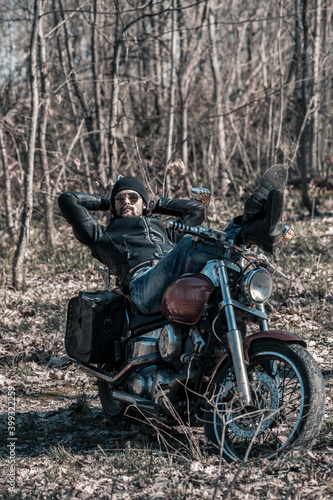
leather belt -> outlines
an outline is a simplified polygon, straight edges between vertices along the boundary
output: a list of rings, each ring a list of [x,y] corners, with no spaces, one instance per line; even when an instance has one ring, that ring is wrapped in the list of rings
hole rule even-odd
[[[125,283],[128,286],[132,277],[135,272],[144,267],[149,267],[147,266],[153,267],[160,261],[157,259],[154,260],[150,260],[142,262],[135,266],[129,270],[126,276]]]

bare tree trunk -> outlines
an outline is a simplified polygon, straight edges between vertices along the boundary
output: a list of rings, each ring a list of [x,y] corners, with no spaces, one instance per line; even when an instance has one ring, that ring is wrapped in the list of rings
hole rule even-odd
[[[281,2],[280,7],[279,15],[280,15],[278,31],[277,36],[277,47],[279,63],[279,71],[280,93],[280,103],[279,101],[280,109],[278,127],[276,145],[275,143],[275,159],[278,161],[284,161],[279,158],[276,158],[276,154],[280,155],[279,154],[279,148],[280,150],[282,132],[284,112],[284,105],[285,101],[284,94],[284,75],[285,71],[284,68],[284,64],[282,58],[281,36],[282,26],[283,6],[283,2]]]
[[[306,55],[304,54],[305,48],[304,44],[307,44],[307,33],[306,14],[307,0],[295,0],[296,32],[296,56],[297,60],[296,83],[296,100],[298,116],[297,123],[297,134],[299,137],[299,150],[297,156],[297,166],[302,178],[302,199],[306,207],[311,210],[311,202],[308,193],[307,170],[306,146],[307,132],[307,126],[302,125],[306,117],[307,106],[306,89],[306,85],[304,78],[307,73],[307,69],[305,65],[307,64]]]
[[[88,155],[84,141],[81,132],[82,124],[82,120],[80,122],[70,86],[68,79],[69,69],[64,58],[63,53],[60,35],[58,31],[57,38],[57,45],[59,58],[61,67],[66,81],[66,85],[68,92],[68,97],[72,114],[74,118],[74,123],[76,130],[80,132],[78,141],[79,141],[80,148],[83,160],[87,183],[89,192],[93,192],[92,182],[92,178],[90,170]],[[56,0],[53,0],[54,22],[55,26],[59,25],[58,11],[57,10]],[[58,185],[58,181],[54,187],[57,189]],[[58,176],[58,180],[59,182],[61,176]]]
[[[154,74],[154,83],[156,87],[155,96],[155,114],[157,118],[157,126],[156,133],[159,133],[161,123],[160,118],[163,107],[163,101],[164,89],[162,73],[161,52],[161,42],[159,38],[159,25],[155,19],[155,13],[156,7],[154,2],[151,2],[149,7],[152,15],[151,18],[152,30],[154,34],[153,51],[154,58],[152,62]]]
[[[168,164],[172,158],[173,144],[174,125],[175,113],[175,98],[176,76],[176,61],[177,53],[176,55],[177,45],[177,34],[176,25],[177,19],[176,0],[172,0],[172,14],[171,40],[170,81],[169,108],[169,114],[168,133],[166,151],[166,160],[164,182],[164,196],[170,196],[170,178],[167,172]]]
[[[99,177],[99,182],[105,189],[106,178],[104,170],[99,169],[100,166],[98,162],[98,146],[96,142],[94,126],[94,117],[90,105],[87,101],[79,83],[77,76],[77,72],[74,64],[73,55],[73,50],[71,40],[71,36],[67,29],[65,13],[62,0],[59,0],[59,3],[61,15],[64,22],[63,26],[65,35],[65,41],[70,77],[70,81],[75,94],[82,109],[88,134],[89,141],[96,172]]]
[[[117,141],[118,133],[117,129],[118,125],[119,89],[119,68],[122,45],[118,31],[120,23],[118,9],[117,12],[117,16],[115,32],[115,38],[111,78],[111,99],[109,127],[109,178],[115,180],[114,177],[116,172],[118,159],[118,152]]]
[[[191,76],[191,63],[196,56],[192,53],[188,58],[189,42],[188,37],[186,32],[180,36],[182,12],[181,11],[181,4],[180,0],[177,0],[177,35],[179,38],[180,49],[179,50],[180,63],[179,65],[180,69],[178,73],[178,82],[180,98],[181,112],[181,130],[180,135],[182,155],[182,160],[184,164],[186,174],[188,170],[188,111],[189,105],[188,101],[189,97],[189,91]],[[188,190],[191,186],[189,184],[187,188]],[[189,181],[188,176],[186,177]]]
[[[209,13],[208,16],[209,32],[210,50],[209,50],[214,83],[214,99],[216,114],[216,122],[218,145],[218,155],[217,159],[218,165],[218,173],[217,186],[223,192],[225,188],[225,181],[229,174],[227,166],[225,128],[222,103],[223,87],[219,60],[218,55],[217,43],[215,27],[216,22],[214,12],[210,1]]]
[[[319,136],[319,116],[320,94],[320,84],[319,73],[320,53],[321,31],[321,0],[315,0],[315,18],[314,41],[313,68],[313,112],[312,119],[311,142],[310,171],[310,176],[315,177],[320,169],[318,152],[319,150],[318,146]]]
[[[297,165],[298,169],[301,174],[301,179],[302,201],[310,213],[318,216],[320,212],[315,208],[315,203],[311,201],[309,194],[308,187],[307,149],[308,145],[308,117],[309,113],[308,106],[307,89],[308,67],[308,33],[307,10],[307,0],[295,0],[296,39],[296,88],[295,86],[296,94],[297,124],[296,128],[299,144],[299,148],[297,154]]]
[[[271,80],[269,77],[269,57],[266,53],[267,45],[266,35],[267,25],[266,15],[268,15],[265,8],[262,13],[263,20],[262,24],[261,37],[260,52],[262,64],[263,84],[264,89],[266,96],[267,121],[264,121],[265,126],[264,135],[267,130],[266,143],[266,164],[263,170],[265,171],[269,166],[271,162],[271,156],[273,153],[273,97],[272,93]]]
[[[43,27],[43,12],[41,12],[41,16],[39,24],[39,46],[41,85],[42,99],[41,114],[39,128],[39,133],[40,153],[43,176],[43,188],[44,206],[45,212],[44,216],[45,226],[45,237],[47,242],[51,248],[53,247],[55,230],[54,226],[53,209],[52,194],[50,174],[47,152],[46,140],[48,121],[48,117],[50,102],[50,84],[48,70],[48,66],[46,54],[46,48]]]
[[[5,190],[4,194],[5,210],[7,222],[7,225],[10,237],[15,241],[15,230],[14,225],[12,204],[11,195],[11,182],[7,154],[5,142],[4,137],[2,124],[0,122],[0,142],[1,158],[3,167]]]
[[[307,95],[306,90],[308,70],[307,64],[308,64],[307,56],[308,44],[307,4],[308,0],[301,0],[302,4],[302,31],[303,47],[300,55],[301,65],[300,77],[301,77],[298,101],[300,105],[299,122],[300,126],[302,122],[303,130],[302,132],[300,128],[300,140],[298,160],[298,166],[302,175],[302,198],[303,202],[310,212],[312,211],[312,205],[308,191],[308,182],[307,175],[308,171],[307,166],[307,157],[306,152],[308,135],[307,114]]]
[[[29,134],[28,153],[27,164],[25,173],[24,206],[22,217],[19,239],[13,262],[13,287],[21,288],[24,282],[23,269],[23,264],[27,247],[29,242],[31,222],[33,207],[33,186],[34,164],[36,136],[37,132],[38,108],[39,102],[37,72],[37,63],[39,19],[40,14],[41,0],[34,0],[34,7],[33,22],[30,46],[30,77],[31,99],[31,118]]]
[[[101,0],[94,0],[93,9],[92,40],[92,67],[94,86],[95,109],[98,138],[97,157],[96,159],[98,172],[99,172],[104,186],[105,188],[107,185],[107,179],[104,164],[105,142],[105,130],[102,118],[101,99],[101,81],[100,68],[99,45],[99,33],[101,26]]]
[[[207,10],[204,5],[199,7],[195,18],[199,27],[195,35],[194,43],[190,44],[188,40],[184,41],[183,38],[185,35],[180,36],[180,48],[181,46],[180,55],[180,67],[185,69],[179,71],[179,88],[181,103],[181,133],[182,155],[182,159],[185,166],[185,182],[188,193],[192,185],[188,173],[188,162],[189,136],[188,117],[190,94],[190,88],[194,73],[194,68],[199,65],[200,58],[200,54],[203,38],[203,31],[202,26],[206,24],[207,18]],[[180,22],[181,2],[178,0],[178,31],[181,29]]]

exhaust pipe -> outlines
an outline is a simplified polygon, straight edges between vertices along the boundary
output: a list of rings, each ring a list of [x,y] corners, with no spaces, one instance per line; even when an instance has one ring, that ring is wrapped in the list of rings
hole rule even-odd
[[[118,401],[127,405],[131,405],[141,407],[145,409],[155,410],[155,406],[154,403],[150,400],[137,396],[133,395],[120,391],[115,390],[113,391],[112,392],[112,397],[113,399]]]
[[[158,363],[161,359],[159,353],[153,353],[136,358],[133,360],[124,367],[120,372],[113,376],[107,371],[93,366],[88,364],[80,363],[80,366],[83,371],[89,375],[109,383],[112,385],[115,385],[119,383],[131,373],[141,366],[146,365]]]

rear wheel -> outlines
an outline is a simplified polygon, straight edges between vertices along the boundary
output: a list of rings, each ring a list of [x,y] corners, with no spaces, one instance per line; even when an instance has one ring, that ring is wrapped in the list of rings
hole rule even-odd
[[[222,453],[227,460],[231,461],[261,458],[271,458],[292,447],[309,447],[318,434],[323,420],[325,401],[325,389],[321,371],[312,356],[301,345],[285,344],[274,341],[267,341],[256,345],[249,351],[249,364],[247,369],[251,388],[252,403],[251,407],[245,407],[237,392],[234,372],[230,367],[224,366],[213,381],[205,407],[205,435],[213,453],[218,454]]]
[[[112,392],[110,386],[110,384],[99,379],[97,383],[98,385],[98,391],[100,400],[104,411],[108,420],[115,422],[119,422],[123,419],[123,415],[126,407],[112,397]]]

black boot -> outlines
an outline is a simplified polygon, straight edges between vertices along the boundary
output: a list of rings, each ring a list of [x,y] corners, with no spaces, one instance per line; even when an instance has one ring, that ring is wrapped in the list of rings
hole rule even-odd
[[[246,245],[254,244],[263,250],[271,254],[276,255],[280,250],[282,243],[282,234],[277,228],[283,213],[283,194],[278,189],[274,189],[268,194],[266,208],[254,221],[245,223],[242,229],[237,237],[238,241]]]
[[[253,221],[258,218],[259,214],[263,211],[266,205],[269,192],[276,189],[282,192],[287,182],[288,176],[288,168],[280,164],[277,164],[268,169],[263,176],[258,191],[251,195],[251,197],[245,202],[244,209],[244,213],[242,219],[243,224]]]

